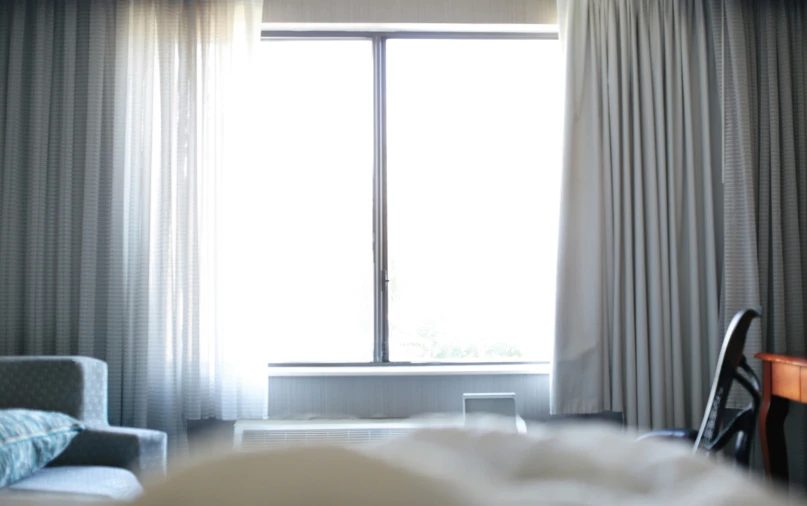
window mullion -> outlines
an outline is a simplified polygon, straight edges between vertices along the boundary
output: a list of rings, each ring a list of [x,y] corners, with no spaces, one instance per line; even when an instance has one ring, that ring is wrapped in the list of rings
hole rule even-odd
[[[388,341],[388,279],[386,219],[386,56],[386,38],[382,36],[373,36],[374,112],[374,132],[373,209],[374,264],[375,268],[374,277],[375,330],[374,363],[389,362]]]

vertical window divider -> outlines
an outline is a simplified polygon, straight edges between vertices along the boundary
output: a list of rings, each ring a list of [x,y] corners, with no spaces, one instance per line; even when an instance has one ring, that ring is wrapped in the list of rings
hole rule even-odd
[[[375,333],[373,363],[389,363],[388,328],[389,281],[387,247],[386,164],[387,160],[386,151],[387,144],[386,127],[386,37],[382,35],[373,35],[372,40],[373,53],[374,125],[373,208],[374,286],[374,327]]]

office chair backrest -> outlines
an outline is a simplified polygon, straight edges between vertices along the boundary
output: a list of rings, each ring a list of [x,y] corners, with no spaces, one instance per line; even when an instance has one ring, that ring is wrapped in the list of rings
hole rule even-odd
[[[759,406],[759,382],[746,362],[743,354],[747,333],[754,318],[762,316],[761,309],[750,308],[738,312],[732,320],[727,330],[718,360],[715,377],[702,423],[695,444],[695,449],[709,452],[721,450],[732,436],[737,435],[735,459],[738,463],[748,465],[749,452]],[[747,390],[752,398],[752,402],[729,422],[724,423],[727,401],[732,384],[735,380]]]

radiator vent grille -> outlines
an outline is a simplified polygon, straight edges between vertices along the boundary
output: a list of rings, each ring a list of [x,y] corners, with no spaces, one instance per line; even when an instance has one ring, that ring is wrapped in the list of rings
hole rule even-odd
[[[355,445],[386,440],[408,434],[420,429],[462,426],[462,419],[457,417],[432,417],[423,419],[339,420],[241,420],[236,422],[234,430],[234,440],[235,448],[246,450],[258,450],[291,445],[334,444]]]

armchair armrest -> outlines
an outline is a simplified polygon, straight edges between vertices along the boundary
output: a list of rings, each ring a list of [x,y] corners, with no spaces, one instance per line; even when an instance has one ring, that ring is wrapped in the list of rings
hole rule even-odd
[[[638,437],[637,440],[652,438],[658,438],[682,440],[693,443],[696,441],[698,434],[698,430],[688,429],[662,429],[658,430],[652,431]]]
[[[165,476],[166,470],[167,435],[160,431],[95,424],[88,424],[85,430],[76,436],[69,446],[51,465],[59,466],[68,465],[93,465],[125,468],[130,470],[140,477]]]

